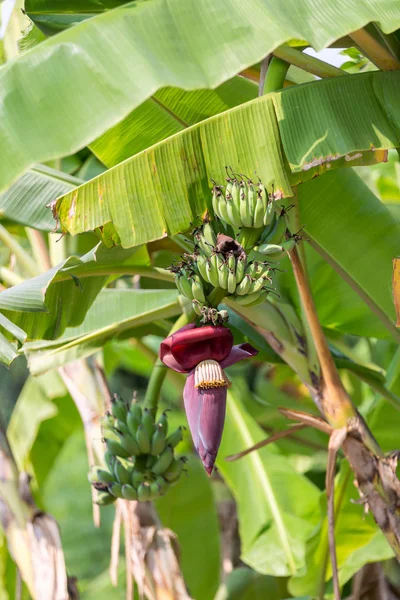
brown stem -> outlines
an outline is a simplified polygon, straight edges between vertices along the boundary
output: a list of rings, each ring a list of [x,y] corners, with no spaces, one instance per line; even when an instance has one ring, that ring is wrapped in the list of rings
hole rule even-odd
[[[295,246],[290,254],[293,270],[301,300],[314,342],[321,368],[323,380],[323,388],[326,392],[321,402],[321,407],[327,420],[333,427],[338,428],[345,426],[350,418],[356,416],[356,410],[347,394],[341,381],[321,326],[318,317],[308,281],[299,257],[298,251]]]

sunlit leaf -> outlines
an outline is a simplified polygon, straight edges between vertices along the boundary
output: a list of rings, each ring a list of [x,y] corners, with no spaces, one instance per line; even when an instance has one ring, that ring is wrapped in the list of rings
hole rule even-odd
[[[142,325],[151,324],[150,330],[154,330],[157,326],[157,320],[171,317],[180,314],[182,309],[178,299],[178,293],[174,290],[150,290],[108,289],[101,291],[87,312],[83,324],[65,329],[64,336],[53,342],[33,342],[24,346],[31,372],[36,375],[92,354],[103,347],[106,342],[112,339],[133,336],[137,333],[142,335],[150,331],[143,332]]]
[[[297,0],[291,0],[283,5],[272,0],[234,0],[227,11],[225,1],[195,0],[165,4],[164,0],[149,0],[145,2],[133,2],[101,14],[67,29],[38,45],[0,69],[0,89],[5,91],[1,98],[0,169],[0,190],[4,189],[26,169],[36,163],[71,154],[91,142],[125,117],[160,88],[168,86],[190,90],[216,87],[269,54],[274,48],[293,38],[306,40],[316,49],[320,49],[334,40],[373,21],[379,24],[385,33],[395,30],[400,22],[400,11],[391,0],[382,0],[378,5],[355,0],[351,6],[344,0],[339,0],[333,5],[327,0],[316,11],[314,0],[303,0],[300,11]]]
[[[226,176],[224,167],[229,164],[236,171],[252,175],[255,171],[268,187],[275,183],[275,192],[287,197],[292,195],[291,185],[304,181],[327,169],[328,154],[334,154],[337,159],[328,163],[331,169],[384,159],[383,151],[370,152],[371,146],[378,148],[390,148],[400,144],[397,132],[391,126],[398,104],[390,100],[400,82],[397,72],[368,74],[367,98],[360,105],[357,89],[357,76],[319,81],[259,98],[204,121],[183,131],[119,164],[94,180],[65,195],[57,202],[56,209],[62,228],[74,234],[111,223],[124,247],[146,242],[185,230],[211,206],[210,180],[223,182]],[[304,109],[317,103],[325,106],[323,118],[314,120],[313,136],[304,137]],[[294,168],[299,164],[306,168],[297,173],[290,172],[283,156],[279,139],[281,134]],[[362,119],[361,131],[353,132],[341,115],[345,111],[349,119]],[[312,146],[313,155],[318,159],[313,167],[308,164],[309,157],[304,149]],[[382,110],[381,97],[388,96],[386,109]],[[354,102],[348,107],[347,96],[354,98]],[[329,101],[333,97],[337,98],[336,104]]]
[[[302,475],[297,474],[287,459],[271,446],[265,447],[234,462],[225,462],[225,457],[247,448],[266,436],[250,415],[246,413],[239,399],[240,391],[233,388],[233,392],[228,395],[227,414],[222,442],[218,456],[217,465],[237,502],[242,550],[242,561],[261,573],[279,576],[293,574],[304,565],[305,553],[305,541],[313,529],[317,515],[318,489]]]

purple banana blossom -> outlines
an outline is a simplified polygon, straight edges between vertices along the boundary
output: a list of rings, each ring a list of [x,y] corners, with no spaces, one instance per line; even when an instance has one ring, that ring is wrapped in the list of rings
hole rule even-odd
[[[231,385],[223,369],[244,359],[255,355],[259,352],[248,343],[233,346],[233,336],[230,330],[223,326],[206,326],[198,327],[191,324],[182,328],[164,340],[160,347],[160,358],[165,365],[180,373],[188,373],[184,391],[184,405],[190,429],[194,444],[208,474],[211,475],[221,440],[224,424],[226,408],[227,388]]]

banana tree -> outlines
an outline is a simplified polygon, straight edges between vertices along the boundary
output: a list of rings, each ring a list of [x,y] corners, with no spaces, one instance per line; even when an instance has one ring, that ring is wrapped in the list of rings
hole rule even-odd
[[[395,581],[400,555],[396,435],[400,404],[398,332],[392,293],[392,262],[399,253],[398,152],[400,145],[400,9],[389,0],[366,3],[327,2],[259,0],[206,2],[91,0],[25,0],[23,16],[15,3],[2,3],[0,38],[2,44],[0,166],[0,360],[11,369],[25,359],[28,376],[1,441],[21,472],[29,472],[38,503],[59,519],[67,569],[75,569],[83,597],[117,597],[104,572],[108,538],[112,537],[111,580],[118,584],[118,569],[126,570],[126,597],[132,597],[134,583],[150,599],[164,592],[175,598],[246,598],[255,588],[270,598],[347,596],[365,581],[365,564],[384,561],[383,586]],[[59,492],[70,461],[81,465],[86,451],[91,468],[88,483],[86,466],[70,487],[94,504],[93,516],[101,534],[90,527],[88,512],[76,513],[99,548],[98,565],[74,558],[76,540],[67,533],[74,521],[72,496]],[[341,69],[307,53],[309,47],[317,49],[340,47],[348,60]],[[51,421],[63,422],[68,422],[45,457],[45,440],[54,438]],[[126,561],[118,567],[120,524],[125,526]],[[45,598],[45,587],[35,591],[21,568],[31,598]],[[18,566],[22,564],[5,526],[10,551]],[[121,388],[121,372],[130,373],[131,386]],[[174,535],[167,528],[175,530],[182,550],[179,564]],[[30,389],[41,397],[35,412]],[[130,397],[111,397],[115,386]],[[84,439],[79,456],[71,442]],[[232,507],[226,528],[222,508]],[[5,595],[12,589],[5,575],[2,580]],[[220,516],[222,548],[219,544],[217,509]]]

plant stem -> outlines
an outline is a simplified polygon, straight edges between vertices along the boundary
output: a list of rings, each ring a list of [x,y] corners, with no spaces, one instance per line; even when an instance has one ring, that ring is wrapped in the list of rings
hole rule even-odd
[[[341,69],[326,63],[314,57],[308,55],[295,48],[289,46],[283,45],[273,51],[274,56],[290,64],[294,65],[310,73],[322,78],[331,77],[344,76],[348,74]]]
[[[154,416],[155,416],[157,409],[160,392],[162,385],[167,373],[168,369],[161,361],[159,358],[157,358],[150,376],[144,400],[144,405],[150,409]],[[177,320],[168,334],[171,335],[180,328],[190,323],[195,319],[196,314],[192,311],[187,314],[183,313]]]
[[[286,75],[290,65],[283,60],[274,56],[270,62],[267,71],[264,87],[264,94],[276,91],[283,88],[285,80]]]
[[[12,254],[14,254],[19,264],[30,276],[34,276],[38,275],[38,271],[37,266],[35,262],[32,258],[22,247],[7,230],[4,226],[0,224],[0,240],[9,249]]]
[[[0,280],[3,281],[6,285],[11,287],[20,283],[24,280],[12,271],[6,267],[4,267],[0,266]]]
[[[308,281],[302,266],[296,246],[290,253],[295,279],[301,300],[314,342],[321,368],[323,379],[323,386],[327,392],[326,396],[322,400],[322,405],[324,414],[328,421],[333,427],[338,428],[345,426],[350,418],[356,416],[356,410],[347,394],[341,381],[318,318]]]
[[[31,246],[34,257],[36,261],[39,266],[41,271],[45,272],[51,268],[51,263],[49,254],[45,240],[41,231],[26,227],[25,230]]]
[[[385,70],[400,70],[400,62],[385,46],[381,45],[377,39],[369,32],[364,28],[362,28],[349,34],[357,46],[362,52],[366,56],[380,69]]]

